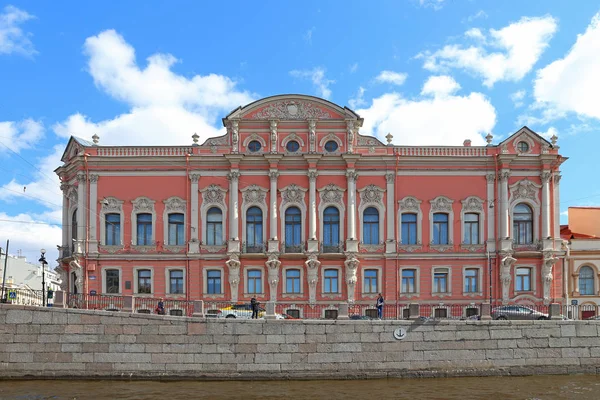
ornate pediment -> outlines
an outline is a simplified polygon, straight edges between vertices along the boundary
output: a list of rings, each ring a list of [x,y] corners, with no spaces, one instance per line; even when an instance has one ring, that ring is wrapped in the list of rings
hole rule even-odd
[[[203,207],[211,205],[218,205],[225,206],[225,196],[226,190],[215,184],[212,184],[201,190],[203,201]]]
[[[451,212],[452,210],[452,206],[453,200],[450,199],[444,196],[439,196],[434,199],[430,201],[431,207],[431,211],[434,212]]]
[[[138,197],[138,198],[132,201],[133,205],[133,212],[136,213],[141,212],[147,212],[152,213],[154,209],[154,201],[146,197]]]
[[[102,212],[105,213],[111,213],[115,212],[117,213],[122,211],[122,207],[123,201],[116,199],[118,198],[111,197],[107,197],[102,200]]]
[[[483,208],[484,200],[479,198],[476,196],[471,196],[460,202],[463,204],[463,211],[466,212],[483,212]]]
[[[290,185],[280,190],[282,197],[282,206],[288,203],[299,204],[304,204],[304,196],[307,189],[302,188],[295,184]]]
[[[539,204],[538,197],[538,193],[541,186],[534,183],[526,178],[521,180],[510,186],[511,192],[511,201],[515,201],[519,199],[530,199]]]
[[[320,189],[318,189],[322,203],[329,204],[335,204],[344,207],[343,194],[346,190],[334,184],[329,184],[324,187]]]
[[[420,211],[420,207],[421,201],[412,196],[408,196],[403,199],[399,201],[401,211],[404,212],[413,212],[417,213]]]
[[[265,204],[267,189],[261,187],[255,184],[252,184],[241,190],[243,194],[243,201],[245,205],[261,205]]]
[[[243,117],[244,119],[265,120],[313,120],[343,118],[340,116],[314,102],[310,101],[295,99],[288,99],[273,102],[255,111],[249,113]]]
[[[368,204],[378,205],[383,204],[383,197],[384,189],[381,188],[373,184],[370,184],[365,187],[359,190],[361,202],[361,206]]]
[[[165,206],[165,210],[168,212],[185,212],[186,210],[186,201],[178,197],[174,196],[164,201]]]

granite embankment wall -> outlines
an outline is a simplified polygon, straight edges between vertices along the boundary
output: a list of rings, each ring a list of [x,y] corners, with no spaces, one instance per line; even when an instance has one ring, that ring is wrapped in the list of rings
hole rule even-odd
[[[355,378],[380,377],[504,375],[596,373],[600,370],[599,322],[591,321],[360,321],[220,320],[64,309],[45,309],[23,306],[0,305],[0,378],[105,378],[218,379]],[[405,328],[406,336],[401,340],[395,339],[393,331],[400,327]]]

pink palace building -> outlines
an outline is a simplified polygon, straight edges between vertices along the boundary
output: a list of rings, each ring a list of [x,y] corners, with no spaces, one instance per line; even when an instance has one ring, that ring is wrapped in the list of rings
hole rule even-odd
[[[197,134],[189,146],[101,146],[95,134],[92,143],[72,136],[62,157],[63,165],[57,169],[63,193],[63,230],[59,261],[67,292],[192,300],[246,302],[255,296],[259,301],[309,305],[348,303],[373,305],[380,291],[388,304],[471,304],[480,302],[538,304],[563,301],[563,273],[558,263],[565,255],[559,224],[559,166],[567,159],[559,155],[555,136],[549,142],[525,126],[497,145],[489,134],[486,146],[471,146],[467,139],[462,146],[395,146],[390,133],[385,144],[373,137],[360,135],[363,119],[353,111],[320,98],[302,95],[279,95],[262,99],[232,111],[223,121],[227,134],[198,143]]]

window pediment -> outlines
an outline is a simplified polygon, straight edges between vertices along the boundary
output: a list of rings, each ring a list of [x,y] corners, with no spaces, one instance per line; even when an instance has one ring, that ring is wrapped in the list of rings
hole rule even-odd
[[[511,202],[520,199],[530,199],[539,204],[538,196],[539,190],[542,186],[535,183],[526,178],[521,180],[510,186],[511,198]]]
[[[420,210],[420,204],[423,202],[411,196],[408,196],[403,199],[399,201],[400,207],[401,212],[413,212],[418,213]]]
[[[318,190],[320,195],[322,205],[323,204],[334,204],[345,208],[344,206],[343,195],[346,190],[334,184],[329,184],[324,187]]]
[[[473,212],[480,213],[484,211],[483,204],[484,204],[484,200],[476,196],[471,196],[461,201],[461,202],[463,206],[463,212]]]
[[[295,184],[291,184],[281,189],[280,190],[282,197],[282,206],[289,204],[304,205],[304,201],[305,193],[308,190]]]
[[[173,196],[163,201],[165,205],[165,208],[166,212],[185,212],[186,210],[186,201],[176,196]]]
[[[152,213],[154,210],[154,203],[156,202],[146,197],[139,197],[132,201],[133,205],[133,212],[136,213],[140,213],[147,212]]]
[[[383,205],[383,194],[385,190],[373,184],[369,184],[363,188],[358,190],[360,194],[361,206],[372,205]]]
[[[225,207],[225,195],[227,190],[215,184],[212,184],[201,190],[203,201],[203,209],[211,205],[217,205]]]
[[[451,212],[452,210],[452,205],[454,201],[445,196],[439,196],[434,199],[430,201],[431,207],[431,211],[434,212]]]
[[[122,209],[123,201],[116,199],[118,198],[112,197],[106,197],[101,201],[102,205],[101,212],[104,213],[109,213],[113,212],[118,213],[122,211]]]
[[[255,184],[252,184],[243,189],[239,190],[243,193],[243,201],[245,205],[261,205],[265,204],[267,189],[261,187]]]

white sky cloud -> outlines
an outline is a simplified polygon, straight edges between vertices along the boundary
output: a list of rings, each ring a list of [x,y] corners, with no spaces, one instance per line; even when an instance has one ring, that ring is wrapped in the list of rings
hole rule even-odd
[[[387,70],[383,71],[375,78],[377,82],[384,83],[390,83],[396,85],[402,85],[406,81],[407,77],[407,73],[399,73]]]
[[[479,10],[478,12],[472,15],[471,15],[464,20],[463,19],[463,24],[466,20],[466,22],[471,22],[479,18],[484,18],[484,19],[488,18],[488,14],[483,11],[484,10]]]
[[[474,92],[464,96],[451,94],[457,87],[451,84],[459,85],[449,77],[433,77],[428,80],[423,87],[424,96],[414,99],[406,99],[401,94],[394,92],[385,94],[373,100],[369,108],[355,110],[365,121],[361,133],[374,135],[385,142],[385,136],[390,132],[394,137],[393,144],[412,145],[461,145],[465,139],[471,139],[473,145],[485,145],[484,136],[494,128],[496,121],[496,111],[490,102],[483,94]],[[446,85],[438,84],[446,79]]]
[[[312,44],[312,38],[313,34],[316,29],[314,26],[313,27],[306,31],[306,32],[303,36],[304,40],[309,44]]]
[[[10,121],[0,122],[0,141],[17,153],[24,149],[29,148],[37,144],[44,134],[44,127],[42,123],[31,119],[27,119],[19,122]],[[0,153],[7,151],[6,147],[0,145]]]
[[[360,86],[354,98],[350,99],[348,103],[352,109],[356,109],[356,108],[361,106],[366,105],[366,101],[364,99],[364,94],[366,91],[365,87]]]
[[[316,67],[311,70],[293,70],[289,72],[292,77],[303,79],[308,79],[312,81],[318,91],[318,95],[326,99],[330,98],[332,93],[330,89],[329,90],[329,85],[335,83],[334,79],[333,81],[325,78],[325,69],[320,67]]]
[[[600,12],[593,17],[593,18],[585,33],[578,35],[576,42],[564,57],[553,62],[538,71],[534,83],[534,96],[539,105],[561,115],[567,112],[574,112],[581,116],[590,117],[600,119]]]
[[[467,32],[469,37],[478,39],[479,44],[467,47],[459,44],[447,45],[438,51],[421,53],[416,57],[424,59],[424,68],[434,72],[442,72],[452,68],[462,69],[482,78],[484,85],[490,87],[499,81],[519,81],[530,71],[548,45],[557,28],[557,21],[551,16],[543,17],[525,17],[499,30],[490,29],[487,37],[481,31],[472,29]]]
[[[21,24],[35,17],[24,11],[8,4],[0,15],[0,54],[7,54],[16,53],[27,56],[31,56],[37,53],[30,39],[29,38],[30,34],[23,31],[20,27]]]
[[[431,8],[435,10],[440,10],[443,6],[445,0],[419,0],[419,2],[420,6],[428,8]]]
[[[422,95],[445,96],[450,95],[459,90],[461,87],[452,77],[443,75],[445,76],[433,76],[429,78],[425,83],[422,89],[421,93]]]
[[[516,108],[523,106],[524,104],[523,100],[525,96],[526,92],[525,90],[519,90],[519,91],[512,93],[510,97],[514,104]]]

